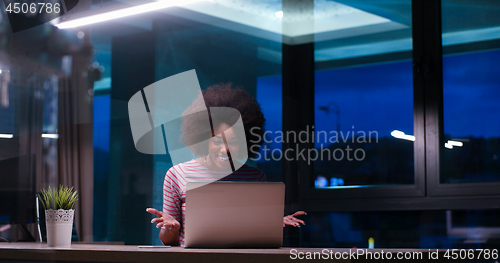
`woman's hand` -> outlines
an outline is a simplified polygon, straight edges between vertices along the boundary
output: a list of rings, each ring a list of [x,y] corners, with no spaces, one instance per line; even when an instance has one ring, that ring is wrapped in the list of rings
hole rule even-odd
[[[153,208],[147,208],[146,211],[154,215],[159,216],[151,220],[151,223],[157,223],[157,228],[161,227],[162,228],[159,234],[159,238],[164,245],[179,245],[179,237],[180,223],[174,218],[166,212],[159,211]]]
[[[300,227],[300,224],[306,225],[304,221],[297,218],[296,218],[297,216],[306,215],[306,212],[302,211],[298,211],[294,213],[294,214],[286,216],[283,219],[283,227],[285,227],[285,225],[295,226],[296,227]]]
[[[158,216],[158,217],[151,220],[151,223],[157,223],[156,227],[158,228],[161,227],[165,227],[165,229],[172,230],[177,230],[177,232],[180,228],[180,223],[170,215],[169,214],[165,212],[159,211],[157,209],[151,208],[147,208],[146,210],[147,212],[152,214]]]

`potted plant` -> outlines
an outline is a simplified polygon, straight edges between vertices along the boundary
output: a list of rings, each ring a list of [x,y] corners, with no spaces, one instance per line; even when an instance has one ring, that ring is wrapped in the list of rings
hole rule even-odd
[[[60,185],[58,189],[49,187],[46,189],[42,189],[39,198],[45,210],[47,237],[47,245],[50,247],[70,247],[72,230],[74,215],[74,207],[78,198],[77,191],[73,190],[73,187],[70,188]]]

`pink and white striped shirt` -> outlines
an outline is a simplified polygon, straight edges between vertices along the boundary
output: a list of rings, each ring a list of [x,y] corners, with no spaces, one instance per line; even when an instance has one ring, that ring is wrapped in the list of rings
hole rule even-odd
[[[177,220],[181,225],[179,236],[179,242],[182,247],[184,244],[184,236],[185,230],[184,226],[185,212],[186,186],[187,182],[210,182],[214,181],[214,171],[210,171],[205,167],[193,159],[193,160],[173,166],[167,172],[164,180],[163,191],[163,211],[166,212]],[[266,181],[266,176],[260,169],[244,164],[241,168],[223,178],[219,181]]]

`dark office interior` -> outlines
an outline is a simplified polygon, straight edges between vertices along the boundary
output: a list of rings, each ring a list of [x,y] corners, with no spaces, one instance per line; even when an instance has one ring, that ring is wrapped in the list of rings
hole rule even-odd
[[[136,150],[130,127],[127,102],[136,93],[151,83],[195,68],[201,89],[227,82],[244,89],[261,105],[266,121],[264,142],[255,158],[248,159],[247,164],[262,169],[268,181],[286,183],[284,215],[300,210],[306,211],[304,227],[283,227],[283,246],[307,248],[368,248],[372,242],[375,248],[442,249],[494,249],[500,246],[500,113],[500,2],[493,0],[387,0],[375,1],[353,0],[313,0],[234,1],[210,0],[198,5],[177,6],[71,29],[58,29],[52,21],[13,34],[6,10],[0,16],[0,236],[9,241],[40,240],[36,224],[35,196],[41,188],[62,184],[75,187],[80,194],[76,209],[73,241],[112,243],[128,245],[161,245],[156,227],[150,223],[152,216],[144,211],[147,207],[162,207],[163,180],[166,172],[173,164],[169,154],[144,154]],[[123,8],[135,1],[93,0],[80,2],[68,15],[75,15]],[[13,226],[2,232],[4,225]]]

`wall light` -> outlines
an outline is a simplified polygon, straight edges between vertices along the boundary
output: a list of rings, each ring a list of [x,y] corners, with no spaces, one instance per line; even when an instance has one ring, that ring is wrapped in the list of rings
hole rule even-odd
[[[13,138],[13,134],[0,134],[0,138]]]
[[[411,135],[407,135],[403,132],[398,130],[395,130],[391,132],[391,135],[396,138],[401,139],[409,140],[411,141],[415,141],[415,136]]]
[[[63,22],[56,25],[59,29],[73,28],[92,24],[111,20],[152,11],[174,6],[180,6],[193,3],[203,1],[201,0],[162,0],[156,2],[130,7],[108,12],[88,16],[68,21]]]

